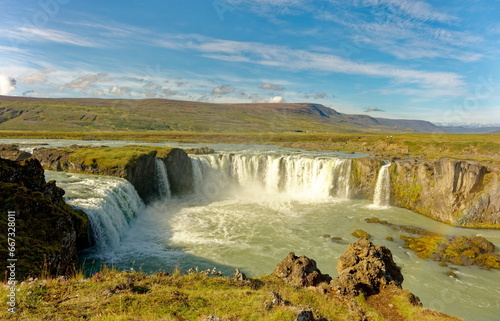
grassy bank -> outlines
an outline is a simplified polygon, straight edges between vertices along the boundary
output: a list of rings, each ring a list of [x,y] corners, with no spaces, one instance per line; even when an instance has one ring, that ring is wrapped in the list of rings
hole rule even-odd
[[[361,152],[389,157],[394,156],[403,158],[410,157],[430,159],[434,159],[446,157],[450,158],[476,160],[485,163],[491,163],[500,164],[500,135],[488,134],[363,134],[289,133],[216,133],[168,132],[155,131],[147,132],[53,132],[31,131],[0,131],[0,138],[37,139],[69,139],[92,140],[130,140],[142,142],[154,142],[171,141],[187,143],[225,143],[275,145],[293,148],[304,149],[348,151]]]
[[[326,318],[330,320],[349,320],[356,317],[360,310],[370,320],[386,320],[377,310],[377,302],[360,297],[353,299],[322,293],[317,289],[298,288],[287,284],[277,277],[266,276],[244,281],[239,281],[226,277],[213,277],[200,273],[182,274],[175,272],[171,275],[164,273],[149,275],[133,271],[121,272],[106,268],[89,279],[80,275],[70,278],[61,278],[42,280],[28,280],[18,285],[16,314],[12,314],[5,309],[0,309],[0,318],[4,320],[71,320],[78,319],[101,320],[200,320],[213,314],[222,320],[274,320],[278,321],[295,320],[300,310],[311,310],[317,318]],[[401,292],[389,298],[394,311],[409,320],[458,320],[433,311],[411,305]],[[6,298],[9,290],[5,284],[0,291],[1,298]],[[277,293],[284,301],[280,304],[273,293]]]

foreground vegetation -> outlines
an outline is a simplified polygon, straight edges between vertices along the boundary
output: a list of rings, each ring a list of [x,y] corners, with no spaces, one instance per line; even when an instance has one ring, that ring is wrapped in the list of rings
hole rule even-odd
[[[500,135],[490,134],[357,134],[297,133],[216,133],[170,132],[153,131],[147,132],[57,132],[31,131],[0,131],[0,138],[35,139],[68,139],[91,140],[130,140],[142,142],[158,142],[171,141],[183,143],[222,143],[245,144],[277,145],[290,148],[360,152],[379,155],[388,157],[437,159],[445,157],[450,158],[475,160],[484,163],[491,163],[500,164]]]
[[[287,284],[282,280],[273,276],[265,276],[244,281],[232,279],[228,277],[213,277],[203,273],[193,273],[181,275],[177,270],[172,275],[162,272],[150,275],[133,271],[118,271],[107,268],[87,279],[80,275],[69,278],[58,278],[38,280],[31,279],[18,284],[16,313],[12,314],[5,309],[0,309],[0,318],[4,320],[71,320],[78,319],[101,320],[202,320],[213,315],[222,320],[274,320],[279,321],[296,320],[298,313],[304,309],[312,310],[317,319],[324,318],[331,320],[349,320],[356,317],[352,310],[354,305],[359,309],[371,320],[385,320],[377,310],[375,304],[361,296],[353,299],[320,293],[318,289],[299,288]],[[391,301],[398,313],[408,320],[458,320],[439,313],[412,305],[401,293],[392,297]],[[0,296],[5,299],[9,292],[9,286],[5,285],[0,288]]]

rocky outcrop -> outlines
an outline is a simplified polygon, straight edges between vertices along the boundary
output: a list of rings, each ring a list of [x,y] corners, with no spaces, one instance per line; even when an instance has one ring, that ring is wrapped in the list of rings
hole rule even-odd
[[[131,146],[111,148],[105,147],[70,146],[69,148],[41,148],[34,150],[33,157],[40,160],[44,168],[57,171],[64,171],[102,175],[118,176],[126,179],[133,185],[139,195],[145,203],[150,203],[158,199],[162,194],[159,189],[161,176],[157,172],[156,158],[161,159],[166,166],[168,179],[172,195],[175,196],[188,194],[193,191],[193,175],[191,161],[187,154],[182,150],[177,148],[157,149],[150,147]],[[120,158],[109,163],[107,158],[116,158]]]
[[[16,273],[18,280],[28,276],[39,276],[42,272],[54,275],[66,275],[75,271],[77,264],[77,251],[87,246],[88,242],[87,228],[88,224],[88,218],[82,210],[75,210],[65,203],[63,197],[65,191],[55,185],[54,181],[45,182],[43,169],[38,160],[30,159],[19,162],[0,159],[0,225],[7,227],[8,218],[8,211],[15,211],[15,230],[8,230],[16,235],[7,235],[7,228],[0,234],[0,240],[1,244],[7,244],[7,237],[12,237],[15,241]],[[1,246],[0,255],[2,261],[7,262],[7,246]]]
[[[435,233],[430,234],[417,237],[413,237],[402,235],[400,236],[405,242],[407,247],[416,252],[418,256],[422,258],[464,266],[476,265],[484,269],[500,269],[500,254],[495,254],[495,245],[483,237],[479,236],[470,237],[464,236],[447,236]]]
[[[14,161],[21,161],[31,157],[31,154],[27,152],[19,150],[18,145],[0,144],[0,158],[6,159]]]
[[[331,285],[334,291],[340,295],[355,296],[362,294],[366,296],[379,293],[382,285],[392,285],[400,287],[404,279],[399,267],[393,261],[392,254],[389,249],[383,246],[377,246],[365,239],[361,239],[355,243],[350,244],[347,250],[339,259],[337,265],[338,277],[332,280]]]
[[[391,203],[396,206],[403,207],[446,223],[457,226],[468,227],[500,227],[500,170],[482,165],[476,162],[444,159],[431,162],[425,161],[397,161],[390,166],[391,178]]]
[[[284,280],[288,283],[293,285],[302,287],[313,286],[317,286],[321,283],[327,283],[332,279],[329,275],[320,273],[322,272],[317,267],[315,261],[304,256],[297,257],[292,251],[282,262],[278,264],[272,274]]]
[[[212,154],[214,153],[214,149],[205,146],[203,147],[192,148],[184,149],[184,151],[188,154],[200,155],[203,154]]]

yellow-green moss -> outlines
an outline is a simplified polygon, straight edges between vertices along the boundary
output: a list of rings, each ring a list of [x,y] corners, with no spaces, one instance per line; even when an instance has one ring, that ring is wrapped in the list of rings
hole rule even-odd
[[[144,154],[155,153],[156,157],[162,158],[167,156],[173,148],[143,146],[129,145],[131,146],[115,147],[91,147],[68,149],[67,150],[71,152],[69,159],[72,163],[81,164],[95,168],[112,170],[120,168],[125,168],[126,165],[131,164],[141,155]]]

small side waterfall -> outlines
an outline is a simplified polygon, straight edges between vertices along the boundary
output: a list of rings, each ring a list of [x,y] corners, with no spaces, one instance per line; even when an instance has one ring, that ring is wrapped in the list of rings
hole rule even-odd
[[[307,157],[295,155],[256,155],[234,154],[220,154],[218,155],[201,155],[194,157],[192,161],[195,181],[198,191],[207,196],[215,195],[224,190],[237,190],[241,192],[253,193],[257,195],[264,193],[267,195],[286,196],[290,199],[301,200],[316,200],[332,198],[344,199],[349,197],[350,188],[349,181],[352,162],[348,159],[313,157]]]
[[[165,164],[161,159],[157,158],[156,157],[155,162],[156,176],[157,186],[161,199],[169,199],[171,196],[171,192],[170,185],[168,179],[167,170]]]
[[[76,198],[67,200],[68,204],[76,208],[84,210],[88,214],[91,230],[91,234],[93,246],[91,251],[95,251],[98,255],[105,255],[110,253],[119,243],[121,238],[129,227],[129,222],[139,213],[143,210],[145,206],[132,185],[128,182],[122,179],[113,178],[113,179],[104,180],[88,179],[78,183],[80,188],[88,189],[92,195],[88,198]]]
[[[382,166],[379,171],[376,184],[373,202],[374,207],[384,207],[389,206],[390,202],[390,175],[389,170],[390,162]]]

